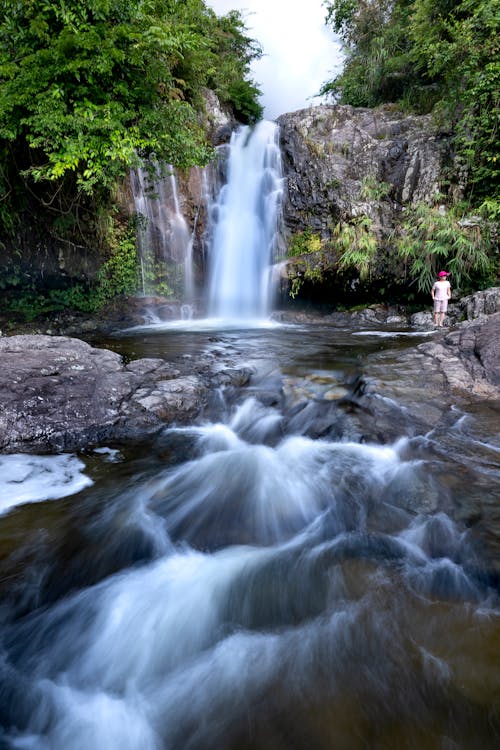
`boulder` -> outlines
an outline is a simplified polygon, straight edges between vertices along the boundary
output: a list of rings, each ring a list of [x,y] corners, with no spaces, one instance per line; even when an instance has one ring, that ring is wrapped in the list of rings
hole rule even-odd
[[[0,453],[39,453],[74,450],[107,441],[138,438],[157,431],[166,424],[191,422],[203,410],[213,380],[217,386],[225,373],[223,364],[218,361],[216,373],[212,371],[210,361],[198,363],[195,375],[161,359],[149,358],[125,363],[121,356],[111,351],[95,348],[79,339],[41,335],[17,335],[0,339],[0,390],[2,406],[0,417]],[[228,383],[242,384],[248,380],[249,374],[231,368],[224,376]]]
[[[427,355],[438,358],[442,365],[443,372],[452,390],[459,393],[493,399],[500,398],[500,312],[483,319],[468,322],[447,334],[441,344],[423,344],[418,348]]]
[[[470,320],[500,312],[500,287],[495,287],[480,291],[465,297],[460,300],[457,306],[459,308],[462,319]]]
[[[430,116],[410,116],[390,107],[372,109],[338,105],[324,105],[283,115],[278,118],[286,186],[286,199],[284,203],[284,222],[290,233],[306,228],[325,237],[329,236],[333,223],[366,214],[380,231],[389,230],[402,207],[431,199],[439,193],[443,166],[450,153],[450,144],[447,135],[438,132]]]

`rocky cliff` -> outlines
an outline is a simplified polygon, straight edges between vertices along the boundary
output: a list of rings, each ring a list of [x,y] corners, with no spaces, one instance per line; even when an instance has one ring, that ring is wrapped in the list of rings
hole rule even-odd
[[[322,247],[322,253],[310,253],[306,242],[292,250],[293,257],[287,261],[286,273],[289,284],[299,280],[302,291],[309,284],[313,299],[332,299],[349,304],[372,300],[381,294],[401,296],[398,290],[404,270],[402,262],[395,259],[394,234],[406,216],[404,212],[422,202],[433,204],[445,191],[460,195],[462,177],[454,164],[450,136],[438,129],[432,117],[407,115],[391,106],[369,109],[337,105],[324,105],[283,115],[278,118],[286,188],[283,220],[288,243],[293,246],[294,238],[307,233],[315,238],[312,251]],[[373,252],[369,271],[359,263],[339,274],[339,258],[346,249],[357,250],[357,240],[362,251]],[[344,247],[337,235],[344,230]],[[360,277],[371,282],[359,285]],[[353,289],[359,298],[353,299]]]
[[[308,228],[322,236],[328,236],[334,223],[362,215],[370,216],[378,228],[387,233],[405,206],[434,198],[442,189],[444,171],[451,158],[449,137],[437,131],[430,116],[407,116],[391,108],[367,109],[336,105],[324,105],[283,115],[278,118],[287,192],[284,208],[284,222],[289,232]]]
[[[349,273],[339,282],[337,278],[338,256],[334,234],[336,227],[362,220],[368,221],[370,237],[376,237],[378,288],[367,293],[359,302],[371,302],[383,285],[388,289],[398,276],[398,264],[394,262],[393,236],[407,209],[422,201],[431,202],[446,189],[460,193],[462,179],[454,164],[449,134],[440,131],[431,116],[410,116],[390,106],[373,109],[336,105],[322,105],[282,115],[278,119],[283,162],[285,189],[283,204],[283,246],[291,245],[295,236],[307,231],[321,242],[330,243],[323,257],[317,278],[327,269],[326,296],[335,284],[346,298],[336,300],[352,303],[352,293],[359,281],[355,272]],[[207,91],[204,119],[206,131],[218,151],[217,159],[204,170],[197,168],[177,175],[180,207],[194,241],[193,252],[195,281],[199,289],[203,287],[206,268],[208,214],[207,195],[211,200],[224,180],[226,145],[237,124],[229,113],[223,111],[214,95]],[[69,243],[37,240],[31,245],[28,236],[18,242],[17,251],[20,257],[11,270],[28,269],[34,278],[49,279],[57,286],[57,278],[79,280],[94,277],[99,266],[99,248],[74,247]],[[293,252],[284,270],[284,299],[288,298],[290,280],[304,275],[304,264],[315,267],[319,260],[315,256],[304,258],[306,252]],[[124,212],[131,214],[136,211],[130,186],[125,185],[118,202]],[[4,269],[10,265],[4,257]]]

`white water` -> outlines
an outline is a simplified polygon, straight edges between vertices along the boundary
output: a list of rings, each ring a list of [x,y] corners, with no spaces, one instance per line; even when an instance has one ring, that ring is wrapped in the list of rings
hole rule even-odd
[[[40,502],[57,499],[71,495],[92,484],[92,480],[82,473],[85,467],[84,463],[74,455],[67,454],[54,456],[33,456],[25,454],[0,455],[0,515],[5,514],[16,506],[28,503]]]
[[[263,120],[252,130],[247,126],[232,135],[229,155],[227,184],[222,187],[211,213],[214,218],[209,254],[209,296],[208,313],[210,317],[228,320],[248,320],[265,318],[269,313],[272,294],[271,265],[279,237],[279,215],[283,186],[277,124]]]
[[[7,748],[41,750],[183,750],[187,748],[233,748],[273,709],[294,726],[293,714],[312,702],[319,701],[319,716],[312,725],[321,734],[321,700],[327,700],[336,719],[320,747],[356,747],[356,723],[369,719],[375,727],[382,709],[391,720],[419,721],[419,691],[431,697],[475,690],[475,675],[462,659],[478,645],[477,627],[491,638],[494,612],[487,610],[491,625],[478,610],[463,614],[462,596],[475,601],[480,595],[460,563],[467,550],[466,535],[443,513],[428,517],[405,513],[398,503],[427,482],[424,462],[405,459],[408,440],[385,446],[316,440],[292,433],[276,441],[285,420],[282,412],[249,398],[225,422],[166,430],[164,438],[190,439],[195,455],[173,467],[158,466],[152,474],[140,476],[133,487],[122,486],[120,508],[103,537],[110,547],[134,523],[156,541],[153,559],[75,592],[20,624],[14,641],[21,643],[14,670],[7,672],[9,682],[25,676],[22,711],[14,700],[10,709],[20,728],[8,727]],[[481,677],[488,691],[493,691],[496,675],[485,663]],[[437,589],[449,601],[442,615],[431,608]],[[448,643],[447,628],[458,627],[465,616],[471,625]],[[91,521],[94,529],[105,522],[107,512]],[[106,554],[93,543],[92,556]],[[266,740],[251,747],[272,747]],[[440,646],[444,628],[446,648]]]
[[[142,169],[135,170],[131,176],[131,182],[135,211],[142,221],[138,228],[138,246],[142,283],[141,291],[145,295],[156,294],[162,291],[158,284],[165,281],[169,264],[177,264],[183,268],[184,278],[182,284],[184,296],[189,300],[193,297],[192,236],[182,212],[179,201],[175,171],[167,166],[169,174],[163,175],[158,165],[152,165],[152,172]]]
[[[151,173],[141,168],[132,173],[131,180],[135,209],[138,216],[143,218],[143,225],[138,227],[138,247],[140,263],[142,294],[147,296],[165,293],[165,284],[172,288],[170,277],[175,272],[174,265],[182,267],[183,281],[182,290],[177,283],[174,293],[191,307],[191,313],[182,317],[191,319],[197,293],[194,276],[193,245],[201,207],[208,211],[208,225],[203,253],[207,254],[207,317],[213,327],[242,326],[257,327],[268,318],[272,304],[273,290],[279,282],[280,268],[273,264],[279,248],[283,184],[278,125],[264,120],[253,128],[243,127],[233,134],[228,149],[227,182],[219,187],[217,171],[211,167],[200,171],[201,191],[198,211],[191,231],[182,213],[174,169],[165,178],[156,164]]]

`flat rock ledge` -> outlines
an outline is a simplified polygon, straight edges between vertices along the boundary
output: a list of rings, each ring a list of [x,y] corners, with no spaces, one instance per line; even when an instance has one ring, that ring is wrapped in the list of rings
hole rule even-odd
[[[0,339],[0,453],[47,453],[76,450],[97,445],[105,441],[139,439],[159,430],[167,424],[181,424],[195,419],[205,407],[211,389],[220,385],[242,385],[250,378],[249,371],[221,367],[220,361],[216,368],[208,362],[197,365],[195,373],[181,372],[176,366],[161,359],[139,359],[126,364],[121,356],[111,351],[94,348],[80,339],[39,335],[16,335]]]
[[[426,358],[431,360],[442,373],[451,392],[466,399],[500,400],[500,313],[496,313],[484,319],[464,323],[456,329],[446,334],[442,340],[422,344],[417,348]]]

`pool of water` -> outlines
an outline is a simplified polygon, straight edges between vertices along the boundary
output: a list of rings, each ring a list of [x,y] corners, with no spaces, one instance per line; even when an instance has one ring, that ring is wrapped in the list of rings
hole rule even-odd
[[[251,386],[231,399],[221,390],[218,408],[191,426],[169,427],[145,444],[111,445],[72,456],[0,456],[2,503],[0,507],[0,748],[75,750],[307,750],[497,748],[500,729],[500,618],[496,553],[500,537],[498,405],[483,402],[467,409],[451,403],[432,430],[381,441],[361,442],[339,428],[339,438],[312,436],[311,421],[298,418],[302,403],[314,404],[314,421],[362,375],[374,381],[376,391],[404,421],[404,394],[417,384],[415,373],[404,371],[402,354],[427,337],[402,330],[352,332],[324,326],[280,326],[248,329],[183,326],[132,330],[92,341],[131,359],[148,356],[188,362],[207,352],[254,370]]]

